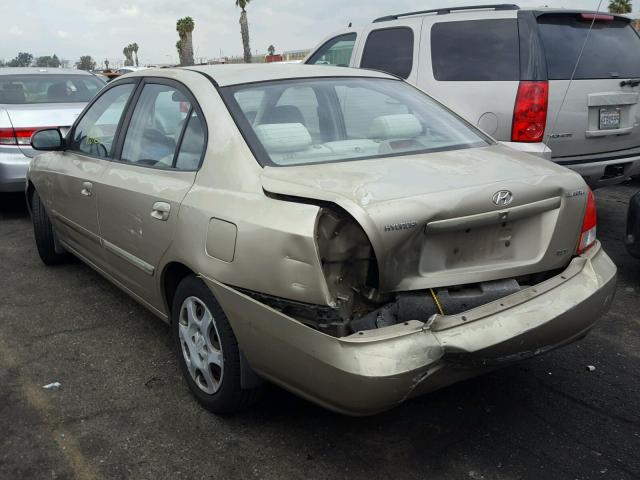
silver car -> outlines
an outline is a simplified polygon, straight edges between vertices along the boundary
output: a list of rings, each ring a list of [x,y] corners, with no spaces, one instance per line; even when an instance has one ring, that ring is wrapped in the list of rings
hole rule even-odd
[[[0,192],[20,191],[24,190],[25,176],[30,160],[34,153],[30,146],[30,139],[33,132],[44,127],[57,127],[65,129],[71,126],[88,101],[104,86],[105,82],[92,74],[81,70],[30,68],[0,68]]]
[[[386,71],[405,79],[444,103],[497,140],[511,143],[514,147],[536,153],[580,173],[592,188],[620,182],[631,176],[640,174],[640,39],[627,17],[584,11],[538,8],[519,8],[515,5],[501,4],[490,6],[451,7],[423,11],[399,13],[379,18],[362,28],[348,28],[333,35],[321,43],[306,59],[307,64],[341,65]]]

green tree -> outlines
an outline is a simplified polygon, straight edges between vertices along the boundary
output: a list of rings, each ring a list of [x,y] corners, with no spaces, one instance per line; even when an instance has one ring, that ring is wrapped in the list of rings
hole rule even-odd
[[[276,49],[275,49],[274,45],[270,45],[268,48],[268,54],[272,56],[276,54],[275,53]]]
[[[43,67],[60,68],[60,61],[56,54],[52,56],[41,56],[37,58],[35,62],[37,67]]]
[[[108,59],[105,59],[104,62],[105,70],[108,70],[109,68],[109,63],[110,63]]]
[[[33,55],[29,53],[25,52],[19,52],[18,55],[7,64],[10,67],[26,67],[30,66],[33,60]]]
[[[176,46],[180,60],[180,66],[187,66],[194,65],[194,59],[193,46],[192,33],[195,27],[193,19],[190,17],[185,17],[178,20],[176,25],[176,29],[179,35],[180,39]]]
[[[76,63],[77,68],[81,70],[91,70],[95,69],[96,65],[96,63],[91,56],[85,55],[86,56],[81,56],[79,62]]]
[[[239,21],[241,28],[241,34],[243,46],[243,54],[245,63],[251,63],[251,55],[249,33],[249,29],[246,10],[246,7],[251,0],[235,0],[235,5],[241,9],[240,19]]]
[[[132,51],[135,56],[135,66],[137,67],[139,66],[138,53],[139,48],[138,44],[134,42],[134,43],[130,45]]]
[[[627,13],[631,13],[632,9],[632,4],[631,0],[611,0],[608,7],[610,13],[623,14]]]

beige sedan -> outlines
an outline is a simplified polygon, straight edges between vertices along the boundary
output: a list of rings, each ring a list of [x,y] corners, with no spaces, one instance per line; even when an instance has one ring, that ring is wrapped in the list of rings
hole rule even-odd
[[[294,65],[260,66],[237,65],[139,71],[112,81],[85,109],[65,138],[55,129],[41,130],[31,138],[34,149],[49,151],[32,160],[26,187],[40,257],[49,266],[75,255],[171,325],[179,362],[189,388],[204,407],[221,414],[247,407],[258,395],[265,379],[332,410],[359,416],[391,408],[407,399],[497,367],[534,356],[583,337],[612,302],[617,270],[597,240],[594,197],[579,175],[550,162],[503,147],[422,92],[396,78],[373,71]]]

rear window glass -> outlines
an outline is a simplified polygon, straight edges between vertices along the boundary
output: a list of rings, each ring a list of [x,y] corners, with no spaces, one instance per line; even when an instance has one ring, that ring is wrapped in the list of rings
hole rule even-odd
[[[413,63],[414,37],[412,28],[400,27],[372,31],[369,35],[366,42],[361,62],[361,67],[387,72],[405,79],[408,78],[412,70]]]
[[[244,136],[261,164],[282,166],[357,160],[368,158],[387,157],[486,146],[488,141],[481,133],[444,108],[425,94],[403,82],[393,79],[335,77],[303,80],[277,81],[226,87],[222,91]],[[259,105],[247,99],[261,97]]]
[[[517,21],[513,19],[462,21],[436,23],[432,28],[431,33],[432,64],[434,79],[441,81],[512,81],[519,80],[519,46]]]
[[[570,79],[584,42],[586,42],[581,60],[576,69],[574,79],[594,79],[624,77],[640,77],[640,39],[627,21],[620,19],[609,21],[597,21],[593,23],[593,28],[587,39],[587,34],[592,23],[592,19],[584,19],[578,14],[563,15],[543,15],[538,18],[539,29],[545,51],[549,79],[554,80]]]
[[[58,74],[52,75],[39,74],[35,75],[6,75],[0,76],[0,103],[9,104],[27,104],[88,102],[105,84],[105,82],[93,76],[86,75],[70,75]]]

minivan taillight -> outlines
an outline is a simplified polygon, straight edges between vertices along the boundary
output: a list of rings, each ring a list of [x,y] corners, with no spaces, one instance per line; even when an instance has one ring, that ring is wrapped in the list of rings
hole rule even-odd
[[[587,193],[587,199],[586,206],[583,218],[579,240],[576,253],[581,254],[593,246],[596,240],[596,205],[594,196],[592,191],[589,189]]]
[[[539,142],[543,140],[546,122],[548,99],[548,83],[545,81],[521,81],[519,84],[514,109],[511,140],[515,142]]]

